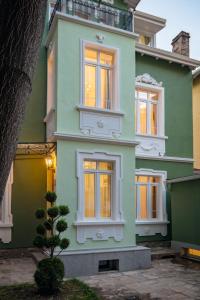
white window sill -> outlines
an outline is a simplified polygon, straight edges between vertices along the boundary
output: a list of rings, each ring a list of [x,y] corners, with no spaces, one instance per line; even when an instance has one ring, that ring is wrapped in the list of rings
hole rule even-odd
[[[120,111],[115,110],[103,109],[95,107],[91,107],[80,105],[76,106],[76,108],[79,112],[80,111],[93,112],[111,115],[124,116],[124,113]]]
[[[156,139],[164,139],[162,140],[168,139],[168,136],[163,136],[159,135],[161,136],[157,135],[143,134],[136,133],[136,136],[144,138],[146,138],[153,139],[151,138]]]
[[[169,221],[155,220],[144,220],[146,221],[142,220],[136,220],[135,224],[138,225],[144,225],[159,224],[169,224]]]
[[[100,220],[96,221],[98,220],[91,221],[93,220],[84,221],[86,220],[82,221],[77,221],[73,224],[76,226],[96,226],[94,225],[98,226],[101,225],[99,226],[118,225],[124,225],[125,223],[125,221],[124,220],[120,221],[111,220],[107,220],[103,219],[105,220]]]

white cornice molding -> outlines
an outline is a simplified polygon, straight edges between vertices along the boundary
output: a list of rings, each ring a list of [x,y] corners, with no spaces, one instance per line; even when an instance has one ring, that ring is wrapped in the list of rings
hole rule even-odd
[[[144,54],[154,57],[158,59],[163,59],[169,61],[169,63],[170,63],[174,62],[182,65],[183,66],[187,66],[191,68],[191,69],[195,69],[196,67],[200,66],[200,61],[192,59],[186,56],[185,56],[175,53],[157,48],[155,48],[148,46],[140,44],[136,42],[136,52],[141,53],[141,55],[145,55]]]
[[[134,40],[138,39],[138,34],[136,34],[132,32],[124,30],[111,26],[106,25],[101,23],[98,23],[84,19],[78,17],[65,14],[64,13],[56,12],[54,18],[47,36],[46,43],[46,47],[48,47],[52,38],[53,34],[56,29],[57,24],[58,20],[61,20],[78,24],[88,27],[96,29],[105,31],[123,36],[134,39]]]
[[[96,137],[88,136],[76,135],[68,134],[60,132],[54,132],[53,136],[57,139],[55,140],[61,140],[76,141],[83,142],[98,143],[105,144],[120,145],[124,146],[135,147],[139,144],[137,141],[131,140],[124,140],[120,139],[120,140],[115,139],[117,140],[106,138]]]
[[[155,86],[162,87],[163,82],[162,84],[162,82],[157,82],[156,79],[153,78],[150,74],[146,73],[145,73],[141,75],[138,75],[136,78],[136,83],[142,83],[149,84]]]
[[[163,156],[150,156],[136,155],[137,160],[138,159],[149,160],[154,160],[169,161],[183,163],[193,163],[194,161],[194,159],[192,158],[179,157]]]
[[[190,176],[186,176],[172,179],[167,180],[167,182],[168,184],[173,183],[179,183],[189,181],[199,180],[200,179],[200,175],[194,175]]]

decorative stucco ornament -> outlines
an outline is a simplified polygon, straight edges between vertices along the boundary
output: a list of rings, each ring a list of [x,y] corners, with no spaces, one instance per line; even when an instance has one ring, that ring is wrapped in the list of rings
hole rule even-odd
[[[138,75],[136,78],[136,83],[143,83],[152,85],[161,87],[163,83],[161,82],[157,82],[152,76],[147,73],[142,74],[144,75]]]

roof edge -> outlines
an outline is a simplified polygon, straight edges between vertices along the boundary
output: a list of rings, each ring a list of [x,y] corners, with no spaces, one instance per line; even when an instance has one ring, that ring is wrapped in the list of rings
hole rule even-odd
[[[143,55],[147,55],[155,57],[157,59],[161,59],[169,61],[169,63],[173,63],[174,62],[182,65],[183,66],[187,66],[192,69],[194,69],[200,66],[200,61],[198,60],[193,59],[186,56],[182,55],[172,52],[157,48],[155,48],[137,43],[136,44],[136,52],[138,52],[142,54]]]

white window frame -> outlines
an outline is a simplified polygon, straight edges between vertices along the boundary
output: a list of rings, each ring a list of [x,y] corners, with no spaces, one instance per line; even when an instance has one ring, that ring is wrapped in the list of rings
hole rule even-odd
[[[13,220],[11,210],[11,200],[12,194],[13,174],[13,167],[12,165],[11,169],[7,182],[4,195],[1,204],[0,203],[1,207],[2,214],[0,220],[0,241],[4,242],[2,243],[7,243],[11,242],[11,233],[13,224]]]
[[[135,89],[135,90],[140,89],[142,89],[148,92],[154,92],[158,93],[159,97],[157,101],[158,101],[157,108],[157,135],[153,135],[149,132],[151,132],[150,113],[150,105],[147,105],[147,129],[147,134],[143,134],[138,131],[138,128],[140,128],[139,109],[139,100],[135,99],[135,103],[136,127],[136,135],[147,137],[150,136],[148,137],[160,138],[158,137],[164,138],[165,136],[165,128],[164,123],[165,125],[165,120],[164,115],[165,117],[164,102],[164,88],[149,84],[141,83],[136,82]],[[150,102],[147,99],[147,104]]]
[[[84,223],[93,224],[96,222],[100,224],[106,224],[118,222],[123,222],[123,216],[121,202],[121,188],[122,170],[121,165],[122,157],[118,154],[116,155],[108,153],[96,151],[97,152],[86,152],[81,150],[77,152],[77,167],[78,189],[78,203],[77,220],[76,224],[80,223]],[[100,218],[100,205],[97,205],[96,208],[97,209],[95,218],[91,218],[85,217],[84,200],[84,175],[83,162],[86,160],[91,160],[109,162],[113,163],[112,186],[111,212],[111,218]]]
[[[95,216],[96,217],[92,218],[87,217],[88,221],[89,220],[97,219],[100,220],[104,219],[101,216],[101,207],[100,188],[100,174],[104,174],[112,176],[111,177],[111,204],[110,202],[111,208],[111,216],[107,218],[105,218],[105,220],[110,219],[112,219],[112,214],[113,196],[113,176],[115,171],[115,167],[111,161],[113,168],[112,170],[99,170],[98,167],[99,162],[102,162],[99,160],[92,160],[93,161],[91,162],[96,162],[97,168],[95,169],[84,169],[83,167],[83,174],[95,174],[95,191],[94,189],[95,197],[95,202],[94,204],[95,208],[94,213],[95,211]],[[111,162],[109,161],[103,161],[106,162]],[[85,198],[84,200],[84,205],[85,203]],[[87,161],[91,161],[91,160],[87,160]]]
[[[137,209],[136,216],[136,224],[153,224],[163,222],[168,222],[167,218],[166,205],[166,186],[167,172],[165,171],[146,169],[136,169],[135,174],[135,176],[151,176],[158,177],[160,178],[160,182],[158,190],[158,197],[157,201],[158,213],[158,218],[153,218],[143,219],[137,218],[140,212],[140,203],[138,199],[136,198],[135,201]],[[137,189],[137,187],[141,184],[135,182],[135,189]],[[151,209],[149,204],[148,209],[148,210]],[[137,195],[135,192],[135,198]]]
[[[97,105],[94,107],[90,107],[88,108],[95,109],[96,109],[108,111],[119,111],[120,109],[119,96],[119,49],[117,48],[111,47],[108,45],[101,45],[98,43],[94,43],[89,41],[83,40],[81,40],[81,46],[80,44],[81,50],[81,59],[80,57],[81,63],[81,89],[80,93],[81,97],[80,101],[80,105],[86,107],[84,103],[85,99],[84,100],[85,90],[84,92],[85,86],[84,66],[85,64],[84,49],[87,47],[98,51],[102,51],[107,52],[113,54],[114,58],[114,62],[112,68],[113,72],[112,73],[112,104],[110,109],[104,109],[100,107],[100,86],[98,85],[100,74],[99,76],[99,71],[97,71],[96,82],[96,101]],[[96,63],[89,62],[89,64],[94,65],[96,65]]]

